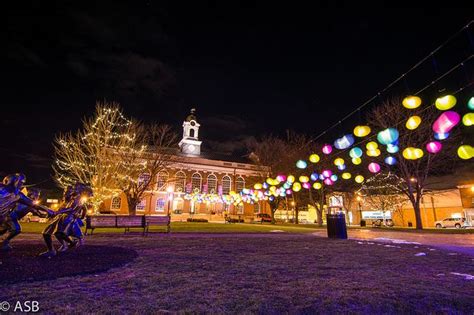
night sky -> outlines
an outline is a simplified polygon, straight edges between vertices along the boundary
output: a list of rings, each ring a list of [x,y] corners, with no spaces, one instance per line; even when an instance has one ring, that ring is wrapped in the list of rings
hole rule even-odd
[[[264,134],[282,134],[288,129],[317,135],[382,89],[474,18],[474,10],[466,4],[466,8],[441,8],[429,1],[419,8],[388,8],[391,6],[351,7],[341,1],[322,1],[318,6],[276,5],[271,3],[256,5],[246,2],[230,4],[226,1],[211,2],[207,5],[200,1],[172,6],[165,5],[160,1],[138,1],[98,1],[87,3],[80,1],[9,1],[2,10],[1,16],[6,25],[2,29],[1,69],[2,85],[1,110],[1,174],[20,171],[27,173],[29,183],[41,183],[40,187],[52,187],[51,172],[52,141],[56,133],[75,130],[80,127],[81,119],[91,113],[97,100],[118,101],[128,115],[146,121],[166,122],[173,125],[180,133],[182,121],[192,107],[196,107],[201,126],[201,137],[207,150],[241,155],[245,153],[245,143]],[[415,73],[379,98],[412,92],[422,87],[469,54],[468,35],[466,31]],[[473,72],[466,72],[447,79],[446,86],[461,86]],[[339,128],[330,138],[335,138],[346,130]],[[441,84],[433,87],[442,90]]]

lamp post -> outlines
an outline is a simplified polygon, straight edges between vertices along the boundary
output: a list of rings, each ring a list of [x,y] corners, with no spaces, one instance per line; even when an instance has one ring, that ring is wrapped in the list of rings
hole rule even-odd
[[[358,197],[356,198],[358,202],[358,207],[360,218],[360,226],[362,226],[362,219],[363,221],[362,215],[361,204],[361,200],[362,198],[360,196],[356,196]]]
[[[295,223],[294,221],[295,219],[295,202],[294,200],[292,201],[291,202],[293,213],[293,215],[292,222]]]
[[[173,187],[172,186],[168,186],[167,188],[168,196],[168,208],[167,213],[168,219],[167,228],[167,232],[171,231],[170,230],[171,214],[170,209],[171,211],[171,200],[173,199],[174,191]]]

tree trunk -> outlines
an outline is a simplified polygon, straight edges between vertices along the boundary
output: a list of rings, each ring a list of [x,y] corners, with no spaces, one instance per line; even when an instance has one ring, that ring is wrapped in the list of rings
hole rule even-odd
[[[413,204],[415,215],[416,224],[416,228],[417,230],[421,230],[423,229],[421,215],[421,211],[419,201],[417,201]]]
[[[298,224],[299,224],[299,211],[296,207],[295,210],[295,216],[294,218],[295,222],[293,223]]]
[[[129,215],[136,215],[136,207],[138,203],[138,199],[130,196],[127,196],[127,201],[128,205]]]

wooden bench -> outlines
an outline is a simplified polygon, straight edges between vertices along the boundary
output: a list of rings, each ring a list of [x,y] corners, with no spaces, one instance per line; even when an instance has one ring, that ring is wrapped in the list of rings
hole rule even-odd
[[[85,233],[87,236],[88,230],[91,230],[91,236],[93,233],[95,228],[123,228],[125,229],[124,233],[130,232],[130,228],[143,228],[143,235],[147,235],[149,230],[149,226],[167,226],[166,232],[169,233],[170,231],[169,220],[171,219],[167,216],[155,216],[133,215],[128,216],[108,215],[100,215],[96,216],[86,216],[86,229]]]

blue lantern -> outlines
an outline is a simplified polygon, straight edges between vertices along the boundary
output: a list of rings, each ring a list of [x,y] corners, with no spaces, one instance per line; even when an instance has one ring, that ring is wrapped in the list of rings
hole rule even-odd
[[[296,163],[296,167],[300,169],[305,169],[307,166],[307,162],[303,160],[298,160]]]
[[[341,150],[350,147],[354,142],[354,138],[351,134],[347,134],[342,137],[335,140],[334,145],[336,148]]]
[[[398,152],[399,151],[399,147],[396,145],[391,144],[387,144],[387,149],[386,147],[387,152],[393,154]]]
[[[363,151],[359,147],[355,147],[350,150],[349,154],[351,158],[359,158],[363,155]]]
[[[396,162],[396,158],[392,156],[387,156],[389,157],[386,157],[384,161],[385,161],[386,164],[391,165],[395,165],[397,161]]]
[[[384,145],[392,144],[396,141],[398,140],[399,134],[398,130],[394,128],[388,128],[384,130],[379,132],[377,135],[377,139],[379,142],[380,143]]]
[[[444,140],[448,138],[449,137],[449,133],[435,133],[434,136],[435,139],[438,140]]]
[[[342,165],[338,165],[337,168],[342,171],[343,170],[347,169],[346,168],[346,165],[344,164],[340,164]]]
[[[319,175],[315,172],[313,172],[310,177],[312,181],[317,181],[319,177]]]
[[[332,174],[330,177],[331,181],[335,182],[336,180],[337,182],[338,176],[336,174]]]

